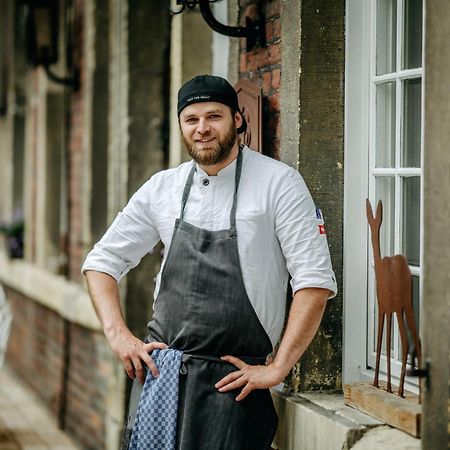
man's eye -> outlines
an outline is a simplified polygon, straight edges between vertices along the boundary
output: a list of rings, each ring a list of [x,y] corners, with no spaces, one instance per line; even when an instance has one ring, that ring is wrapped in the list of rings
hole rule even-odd
[[[212,114],[214,115],[210,115],[209,118],[213,119],[217,119],[221,117],[219,114]]]
[[[189,118],[184,121],[187,123],[192,124],[196,122],[196,119],[194,118]]]

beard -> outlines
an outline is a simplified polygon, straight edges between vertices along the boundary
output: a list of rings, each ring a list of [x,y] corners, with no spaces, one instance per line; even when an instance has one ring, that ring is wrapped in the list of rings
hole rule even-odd
[[[189,154],[198,164],[208,166],[218,164],[225,160],[230,154],[237,138],[237,131],[235,126],[233,123],[222,139],[216,138],[216,142],[212,141],[209,143],[204,144],[193,141],[188,142],[183,135],[183,142]],[[210,136],[204,136],[204,138],[208,138]],[[210,145],[210,147],[206,147],[206,145]]]

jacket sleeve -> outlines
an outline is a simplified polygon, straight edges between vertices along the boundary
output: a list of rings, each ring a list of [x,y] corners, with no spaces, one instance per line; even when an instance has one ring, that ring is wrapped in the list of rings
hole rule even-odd
[[[93,270],[110,274],[118,283],[127,272],[137,265],[145,254],[150,252],[160,239],[159,234],[154,222],[151,203],[152,180],[149,180],[135,193],[126,206],[117,216],[101,239],[88,254],[82,267],[82,272]]]
[[[332,267],[324,226],[319,213],[317,211],[309,191],[301,175],[292,168],[285,177],[278,193],[275,222],[276,233],[286,262],[287,268],[291,276],[291,284],[294,293],[300,289],[307,288],[323,288],[328,289],[332,292],[330,298],[337,294],[337,287],[334,273]]]

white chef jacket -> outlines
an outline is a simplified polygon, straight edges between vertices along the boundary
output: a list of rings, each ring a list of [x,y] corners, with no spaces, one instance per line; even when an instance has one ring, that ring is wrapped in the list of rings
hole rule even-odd
[[[329,289],[334,297],[337,292],[335,277],[331,265],[329,251],[321,217],[301,176],[296,170],[281,162],[265,156],[244,147],[242,172],[237,196],[237,234],[239,254],[244,283],[250,301],[273,346],[278,342],[284,322],[287,283],[290,273],[293,292],[303,288],[315,287]],[[107,273],[118,281],[132,268],[161,240],[166,249],[164,255],[168,254],[175,221],[180,216],[181,198],[189,171],[194,163],[190,161],[172,169],[161,171],[149,179],[133,196],[86,258],[81,271],[94,270]],[[210,230],[229,229],[230,218],[235,182],[236,159],[215,176],[210,176],[197,165],[184,216],[184,220],[198,227]],[[157,276],[154,298],[158,295],[161,276],[165,261],[164,256],[161,270]]]

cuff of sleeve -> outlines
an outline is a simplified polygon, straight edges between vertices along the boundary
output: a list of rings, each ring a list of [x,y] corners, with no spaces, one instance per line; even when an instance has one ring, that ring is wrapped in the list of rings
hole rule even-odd
[[[100,265],[94,265],[84,264],[81,269],[81,273],[84,275],[86,271],[90,270],[100,272],[109,275],[116,280],[118,284],[122,278],[125,274],[120,274],[108,267]]]
[[[291,282],[292,289],[293,293],[297,292],[299,290],[307,288],[315,288],[328,289],[330,292],[328,299],[331,299],[337,296],[338,291],[337,286],[333,279],[329,281],[323,281],[311,282],[313,281],[295,283],[295,284]]]

